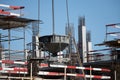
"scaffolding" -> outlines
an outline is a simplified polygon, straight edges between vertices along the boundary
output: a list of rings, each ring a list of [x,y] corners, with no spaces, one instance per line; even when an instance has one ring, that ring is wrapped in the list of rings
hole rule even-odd
[[[8,54],[8,58],[4,60],[5,59],[1,59],[0,62],[1,64],[7,64],[7,66],[5,65],[5,67],[0,67],[0,79],[10,79],[8,80],[14,79],[27,80],[25,79],[34,80],[32,79],[38,80],[36,79],[45,80],[47,79],[52,80],[63,80],[63,76],[64,78],[64,80],[69,79],[71,78],[68,77],[75,77],[71,79],[74,79],[78,80],[78,77],[86,80],[86,78],[94,79],[108,79],[112,78],[108,75],[103,76],[97,75],[90,73],[90,75],[85,73],[84,70],[87,70],[91,72],[93,70],[109,72],[111,71],[109,69],[97,68],[87,67],[83,67],[77,45],[74,36],[74,31],[71,27],[70,29],[69,20],[68,18],[68,23],[67,27],[69,27],[67,33],[67,35],[56,35],[54,32],[54,0],[52,0],[53,16],[53,35],[41,36],[40,38],[39,33],[39,24],[40,20],[35,20],[18,17],[12,15],[12,16],[8,14],[2,15],[0,15],[0,29],[4,30],[2,31],[7,31],[7,35],[5,35],[1,34],[0,39],[1,45],[3,42],[7,42],[7,47],[9,48],[1,47],[0,50],[1,48],[1,53],[6,53]],[[29,25],[32,30],[32,33],[31,38],[32,36],[31,42],[27,44],[29,48],[27,50],[26,47],[26,34],[25,30]],[[57,59],[60,53],[60,57],[62,55],[61,51],[65,50],[68,45],[70,45],[68,54],[70,54],[70,58],[67,58],[59,57],[63,59],[60,61]],[[14,41],[20,41],[18,40],[22,40],[21,42],[17,42],[15,46],[17,48],[18,46],[16,46],[19,43],[23,42],[24,43],[20,46],[19,47],[23,47],[22,50],[13,50],[13,48],[11,46]],[[17,37],[11,34],[16,34],[16,33],[12,31],[17,29],[18,30],[22,29],[22,37]],[[17,54],[18,56],[18,53],[22,53],[24,57],[23,59],[19,59],[18,61],[18,57],[15,56],[13,60],[12,59],[11,55],[14,54],[14,55]],[[46,56],[46,54],[42,59],[41,54],[43,52],[48,52],[49,55]],[[22,8],[24,7],[12,7],[12,9],[15,9]],[[79,70],[82,70],[82,74],[79,73]],[[1,11],[1,14],[5,13],[5,11]],[[75,51],[76,51],[75,55],[71,54]],[[70,72],[73,68],[74,73]],[[76,57],[77,57],[77,59],[73,59]],[[80,65],[75,65],[76,63]],[[67,4],[67,0],[66,0],[66,4]],[[68,62],[72,62],[72,63],[68,64],[70,63]],[[75,48],[75,50],[72,49]],[[67,7],[68,9],[68,4]],[[46,63],[48,64],[43,64]],[[74,65],[72,64],[73,63],[74,63]]]
[[[109,74],[111,75],[111,79],[115,80],[120,78],[119,77],[119,75],[118,77],[120,65],[119,61],[120,59],[120,53],[119,55],[120,51],[120,42],[119,33],[120,23],[117,23],[113,24],[109,24],[105,26],[106,28],[105,38],[104,42],[100,44],[96,44],[96,46],[104,46],[108,48],[96,50],[89,51],[94,53],[89,55],[85,58],[90,58],[91,57],[95,59],[91,60],[89,59],[89,63],[84,64],[85,66],[89,66],[90,65],[96,67],[105,67],[111,69],[112,72]],[[116,73],[117,71],[117,75]]]

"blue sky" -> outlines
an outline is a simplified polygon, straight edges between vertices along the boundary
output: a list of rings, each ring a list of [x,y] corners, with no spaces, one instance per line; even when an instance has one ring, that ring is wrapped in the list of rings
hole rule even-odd
[[[93,45],[99,43],[103,42],[105,37],[105,25],[108,24],[115,23],[119,23],[120,21],[120,0],[68,0],[69,10],[70,23],[73,23],[75,28],[75,37],[77,42],[78,33],[77,35],[78,29],[77,31],[78,25],[78,17],[83,16],[85,16],[86,20],[86,24],[87,30],[91,31],[91,37],[93,44]],[[40,19],[45,23],[40,25],[40,34],[41,36],[45,35],[52,34],[52,7],[51,9],[52,0],[40,0]],[[65,34],[65,26],[67,21],[66,10],[66,0],[54,0],[55,21],[55,33],[58,34]],[[0,0],[0,4],[4,4],[20,6],[25,6],[25,8],[22,12],[26,18],[37,19],[38,17],[38,0]]]

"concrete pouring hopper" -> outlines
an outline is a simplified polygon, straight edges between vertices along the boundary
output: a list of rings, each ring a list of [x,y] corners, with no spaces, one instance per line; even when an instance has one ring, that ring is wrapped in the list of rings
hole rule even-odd
[[[50,54],[51,52],[53,56],[57,56],[57,52],[62,51],[68,46],[69,42],[69,37],[64,35],[45,35],[47,36],[43,36],[39,38],[39,42],[44,44],[44,45],[46,49],[46,51],[50,52]]]

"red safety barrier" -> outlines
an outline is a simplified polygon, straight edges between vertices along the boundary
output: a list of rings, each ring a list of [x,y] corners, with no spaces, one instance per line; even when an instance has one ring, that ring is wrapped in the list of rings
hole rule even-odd
[[[26,68],[22,68],[18,67],[12,68],[4,68],[0,67],[0,70],[11,71],[16,71],[27,72],[29,70]]]
[[[0,14],[5,15],[15,16],[20,17],[22,15],[14,13],[13,13],[6,11],[5,11],[1,9],[0,10]]]
[[[63,68],[76,69],[90,70],[98,71],[109,72],[110,72],[110,69],[99,68],[95,68],[83,67],[73,66],[61,65],[51,64],[48,66],[48,64],[42,63],[41,62],[40,67],[49,67],[49,66],[52,67]],[[22,62],[9,60],[0,60],[0,63],[13,64],[20,64],[24,65],[28,63],[26,62]]]
[[[17,64],[26,65],[28,63],[26,62],[19,61],[7,60],[0,60],[0,63],[13,64]]]
[[[77,74],[65,73],[52,72],[39,71],[38,75],[43,75],[56,76],[68,76],[81,77],[91,78],[98,79],[110,79],[112,77],[108,76],[103,76],[93,75],[89,75]]]
[[[4,7],[9,8],[14,10],[23,9],[25,7],[23,6],[13,6],[2,4],[0,4],[1,7]]]
[[[50,64],[49,66],[52,67],[63,68],[76,69],[91,70],[97,71],[110,72],[110,69],[98,68],[94,68],[84,67],[72,66],[62,65]],[[41,63],[40,66],[43,67],[48,67],[48,65],[48,64]]]

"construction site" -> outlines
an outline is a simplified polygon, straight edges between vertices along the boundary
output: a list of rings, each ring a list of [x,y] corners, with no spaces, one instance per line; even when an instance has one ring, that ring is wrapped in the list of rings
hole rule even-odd
[[[105,41],[94,45],[99,47],[104,46],[106,47],[103,49],[97,50],[93,50],[92,47],[91,36],[91,32],[87,31],[86,28],[85,17],[83,16],[78,18],[78,41],[77,43],[75,38],[74,31],[74,27],[69,21],[69,13],[68,0],[66,0],[67,22],[66,26],[65,27],[65,33],[64,35],[58,34],[55,33],[54,16],[54,0],[50,0],[52,1],[52,23],[53,23],[52,27],[53,33],[51,34],[45,35],[43,36],[39,35],[40,30],[40,26],[43,22],[38,15],[38,19],[37,20],[33,19],[23,18],[21,13],[19,14],[10,12],[9,10],[21,10],[25,8],[25,6],[20,6],[4,4],[0,4],[1,7],[5,7],[5,11],[4,9],[0,9],[0,80],[119,80],[120,78],[120,39],[118,38],[111,38],[110,35],[118,35],[120,32],[118,32],[120,28],[120,23],[114,23],[106,24],[105,26],[106,30],[105,35]],[[32,36],[26,36],[27,34],[26,30],[27,30],[30,29],[32,34]],[[21,47],[16,47],[19,46]],[[108,52],[107,54],[105,53]]]

